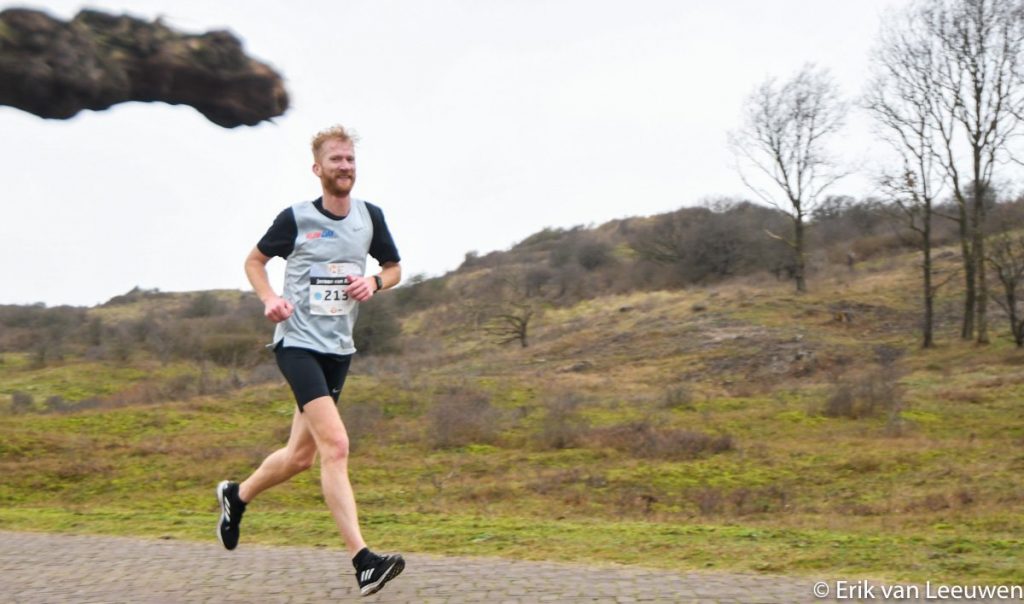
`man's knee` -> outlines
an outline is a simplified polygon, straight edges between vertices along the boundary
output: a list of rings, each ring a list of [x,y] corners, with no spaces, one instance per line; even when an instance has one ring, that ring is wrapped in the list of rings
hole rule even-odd
[[[315,458],[316,450],[310,450],[308,451],[291,451],[288,459],[291,469],[296,473],[305,471],[312,467]]]
[[[349,454],[349,441],[346,434],[342,433],[322,439],[320,446],[320,454],[323,463],[345,462],[348,458]]]

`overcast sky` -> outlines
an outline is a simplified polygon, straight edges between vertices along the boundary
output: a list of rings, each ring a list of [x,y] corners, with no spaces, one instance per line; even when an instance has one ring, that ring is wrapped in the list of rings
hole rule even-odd
[[[382,206],[402,256],[405,275],[438,275],[458,267],[467,251],[501,250],[543,228],[596,224],[615,218],[667,212],[717,195],[746,196],[726,144],[727,132],[740,124],[743,97],[768,76],[789,77],[807,61],[829,68],[847,95],[859,94],[867,71],[867,56],[884,9],[904,0],[636,0],[628,3],[599,0],[329,0],[286,3],[277,1],[99,0],[87,6],[149,19],[161,17],[174,28],[193,33],[227,28],[242,39],[247,53],[272,65],[285,76],[292,107],[272,124],[223,130],[187,106],[132,103],[62,121],[47,120],[0,106],[0,302],[93,305],[137,286],[172,291],[248,287],[241,262],[281,208],[319,195],[319,183],[310,171],[309,139],[317,130],[337,122],[356,129],[361,138],[356,196]],[[871,138],[866,121],[854,115],[839,149],[851,163],[870,157]],[[0,4],[45,9],[53,16],[70,19],[83,5],[78,2],[51,0],[41,3]],[[861,195],[868,191],[865,179],[851,178],[834,192]],[[280,289],[283,260],[271,263],[272,282]]]

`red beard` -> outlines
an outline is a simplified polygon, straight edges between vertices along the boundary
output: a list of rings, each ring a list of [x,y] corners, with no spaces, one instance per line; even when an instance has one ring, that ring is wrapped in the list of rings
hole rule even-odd
[[[339,184],[338,179],[343,174],[336,174],[333,176],[328,176],[326,173],[321,175],[321,180],[324,190],[333,196],[340,197],[347,197],[350,193],[354,184],[354,175],[349,174],[349,179],[347,187]]]

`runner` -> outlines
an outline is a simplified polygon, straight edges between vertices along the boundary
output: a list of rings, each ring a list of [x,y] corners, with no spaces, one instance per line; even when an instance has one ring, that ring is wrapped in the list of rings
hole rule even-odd
[[[297,404],[287,445],[267,457],[257,470],[243,482],[221,481],[216,490],[221,509],[217,535],[229,551],[237,547],[240,523],[247,505],[262,492],[310,468],[317,454],[321,461],[321,480],[324,497],[353,561],[362,596],[373,594],[405,569],[402,555],[379,555],[368,549],[360,531],[354,494],[348,476],[349,439],[337,406],[355,348],[352,335],[360,304],[369,302],[380,291],[397,285],[401,277],[400,258],[380,208],[350,195],[356,176],[354,137],[339,125],[317,133],[312,142],[313,172],[321,181],[323,196],[314,201],[295,204],[281,212],[245,261],[246,276],[265,306],[265,316],[276,324],[273,344],[278,366],[293,391]],[[266,265],[275,255],[286,259],[283,295],[278,296],[269,283]],[[382,266],[379,274],[364,277],[367,253]]]

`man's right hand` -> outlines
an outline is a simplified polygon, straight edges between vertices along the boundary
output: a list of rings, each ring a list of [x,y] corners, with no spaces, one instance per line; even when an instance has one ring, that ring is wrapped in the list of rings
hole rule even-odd
[[[270,320],[275,323],[281,322],[287,319],[292,315],[294,308],[290,302],[280,297],[276,296],[266,301],[264,314]]]

